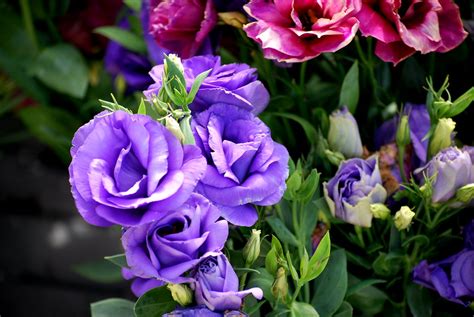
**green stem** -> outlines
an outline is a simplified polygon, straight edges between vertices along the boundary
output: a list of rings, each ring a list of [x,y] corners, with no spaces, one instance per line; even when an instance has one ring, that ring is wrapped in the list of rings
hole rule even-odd
[[[300,75],[300,81],[299,83],[302,94],[304,94],[305,86],[305,77],[306,73],[307,65],[308,62],[304,62],[301,64]]]
[[[290,303],[293,303],[296,299],[299,294],[299,293],[301,289],[301,285],[298,284],[296,287],[295,291],[293,295]]]
[[[359,240],[360,246],[363,248],[365,248],[365,244],[363,236],[362,228],[359,226],[355,225],[354,228],[357,236]]]
[[[404,167],[404,161],[405,151],[405,147],[403,146],[399,146],[398,149],[398,163],[400,171],[400,172],[403,182],[407,183],[407,178]]]
[[[240,291],[243,291],[245,287],[246,280],[248,272],[244,272],[240,278],[239,285],[240,283]],[[247,267],[246,265],[245,267]]]
[[[20,0],[20,4],[24,23],[27,33],[36,50],[38,49],[38,44],[34,27],[29,2],[29,0]]]

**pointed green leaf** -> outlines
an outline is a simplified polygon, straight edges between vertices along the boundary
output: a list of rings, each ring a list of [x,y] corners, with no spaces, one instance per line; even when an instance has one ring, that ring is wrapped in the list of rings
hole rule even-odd
[[[144,40],[137,35],[131,32],[118,27],[110,26],[105,26],[94,29],[94,32],[102,35],[118,43],[122,46],[132,51],[143,54],[147,54],[147,48]]]
[[[196,77],[188,94],[187,99],[187,104],[191,104],[193,101],[202,83],[208,75],[210,73],[211,69],[208,70],[201,73]]]
[[[349,70],[344,79],[341,88],[339,103],[340,106],[347,106],[350,112],[353,113],[355,112],[358,102],[359,98],[359,72],[358,61],[356,60]]]
[[[170,292],[165,285],[160,287],[155,288],[147,292],[140,297],[135,304],[134,310],[136,317],[160,317],[164,314],[170,312],[175,309],[177,305],[175,301],[174,301]]]
[[[118,255],[107,256],[103,258],[108,261],[120,267],[128,267],[125,254],[116,254]]]
[[[119,298],[111,298],[104,300],[93,303],[90,304],[91,310],[91,317],[134,317],[133,306],[134,308],[134,303],[128,300]]]
[[[266,218],[266,220],[277,236],[280,240],[286,243],[290,244],[294,246],[298,246],[298,241],[294,235],[290,231],[280,219],[275,216],[271,216]]]

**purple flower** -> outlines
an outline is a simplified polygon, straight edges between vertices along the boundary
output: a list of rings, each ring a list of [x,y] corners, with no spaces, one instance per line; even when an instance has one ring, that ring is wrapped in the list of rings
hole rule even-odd
[[[224,103],[237,106],[257,114],[263,111],[269,102],[269,94],[265,87],[257,78],[256,69],[252,68],[245,64],[233,64],[221,65],[221,61],[219,56],[205,55],[207,56],[198,56],[182,61],[188,91],[189,91],[196,77],[204,71],[211,70],[208,76],[203,82],[194,101],[190,106],[190,109],[195,112],[204,111],[210,106],[216,103]],[[151,100],[153,95],[157,95],[162,85],[163,65],[157,65],[151,70],[150,74],[156,83],[152,85],[144,92],[147,98]]]
[[[324,196],[330,208],[332,215],[349,223],[365,227],[370,227],[373,215],[370,209],[370,205],[376,203],[384,203],[387,195],[386,191],[382,185],[381,175],[379,170],[377,157],[373,156],[366,160],[355,158],[343,162],[340,166],[335,176],[328,182],[324,184]]]
[[[474,168],[469,153],[454,147],[451,147],[444,149],[435,156],[423,167],[417,170],[416,169],[416,174],[421,175],[430,179],[432,187],[432,200],[434,203],[447,201],[455,195],[457,189],[474,181],[472,177]]]
[[[103,112],[78,130],[73,138],[71,152],[72,160],[69,169],[72,192],[79,212],[87,222],[99,226],[108,226],[116,224],[127,226],[142,224],[159,218],[167,211],[176,208],[188,199],[205,170],[206,163],[197,146],[188,145],[182,146],[176,137],[163,126],[148,116],[130,114],[123,111]]]
[[[122,242],[129,267],[134,275],[143,278],[154,278],[173,283],[182,283],[192,280],[184,274],[199,264],[200,259],[222,249],[228,235],[228,223],[224,220],[218,220],[220,216],[219,210],[200,194],[192,194],[188,201],[175,210],[169,212],[161,218],[153,222],[127,229],[123,235]]]
[[[193,132],[197,144],[207,158],[208,164],[206,172],[199,184],[197,190],[218,206],[224,218],[233,224],[245,226],[251,226],[257,221],[258,215],[253,205],[267,206],[277,203],[281,198],[286,188],[285,181],[288,175],[288,163],[289,155],[285,147],[273,141],[269,129],[262,121],[246,110],[226,104],[215,104],[207,110],[196,115],[192,123]]]
[[[197,269],[195,276],[195,295],[197,304],[206,305],[209,309],[218,311],[231,310],[237,310],[241,307],[243,298],[251,293],[257,299],[262,299],[263,293],[260,288],[253,288],[238,292],[239,284],[238,278],[227,258],[222,254],[216,256],[212,256],[202,260]]]
[[[453,302],[465,305],[467,306],[474,298],[474,247],[473,243],[474,239],[474,220],[472,220],[465,228],[465,248],[458,253],[444,260],[430,264],[425,260],[421,261],[413,270],[412,275],[414,282],[428,288],[435,290],[444,298]]]
[[[184,308],[180,308],[173,311],[169,313],[163,315],[162,317],[245,317],[249,315],[239,311],[227,311],[223,313],[221,312],[214,312],[203,306],[195,306],[197,307]]]
[[[126,268],[122,268],[122,275],[124,279],[129,280],[133,280],[131,286],[132,293],[137,297],[139,297],[150,290],[164,285],[164,282],[154,278],[150,278],[146,279],[135,276],[130,269]]]
[[[208,35],[217,22],[217,14],[212,0],[151,0],[149,10],[149,31],[159,46],[179,55],[182,58],[188,58],[196,54],[203,45],[208,37]]]
[[[403,113],[404,114],[408,115],[409,119],[410,137],[415,153],[420,162],[426,162],[428,142],[428,139],[424,139],[430,128],[430,118],[426,106],[422,104],[415,104],[407,103],[404,108]],[[376,132],[375,144],[377,148],[395,142],[396,133],[399,120],[399,116],[398,115],[393,118],[385,122]]]

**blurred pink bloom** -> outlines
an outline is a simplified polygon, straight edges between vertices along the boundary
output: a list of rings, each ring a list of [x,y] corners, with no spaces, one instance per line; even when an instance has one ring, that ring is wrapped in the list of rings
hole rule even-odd
[[[349,44],[358,30],[359,22],[354,16],[360,9],[362,0],[251,0],[244,8],[250,16],[254,17],[257,21],[247,24],[244,28],[248,36],[260,44],[266,58],[292,63],[305,61],[313,58],[325,52],[334,52]]]
[[[458,6],[451,0],[363,0],[362,8],[357,16],[360,21],[360,28],[363,36],[371,36],[377,39],[375,54],[384,61],[396,64],[418,51],[424,54],[431,52],[446,52],[456,47],[464,40],[467,35],[463,28]]]
[[[179,55],[182,58],[188,58],[195,55],[208,37],[209,32],[213,29],[217,21],[217,14],[213,4],[213,0],[153,0],[150,2],[149,29],[150,33],[155,39],[159,46]]]

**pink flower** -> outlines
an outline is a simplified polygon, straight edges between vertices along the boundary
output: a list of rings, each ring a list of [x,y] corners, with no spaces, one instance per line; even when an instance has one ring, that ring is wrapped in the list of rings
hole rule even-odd
[[[384,61],[396,64],[412,55],[417,51],[423,54],[431,52],[446,52],[456,47],[464,40],[467,35],[463,28],[458,6],[451,0],[363,0],[362,8],[357,16],[360,22],[360,28],[363,36],[371,36],[377,39],[375,54]]]
[[[150,5],[150,11],[149,30],[159,46],[179,55],[182,58],[188,58],[194,56],[203,45],[209,34],[217,22],[217,14],[213,4],[213,0],[151,0]]]
[[[360,9],[362,0],[251,0],[243,9],[258,21],[247,24],[244,28],[248,36],[260,44],[266,58],[287,62],[302,62],[313,58],[325,52],[334,52],[349,44],[357,32],[359,23],[354,16]]]

